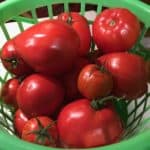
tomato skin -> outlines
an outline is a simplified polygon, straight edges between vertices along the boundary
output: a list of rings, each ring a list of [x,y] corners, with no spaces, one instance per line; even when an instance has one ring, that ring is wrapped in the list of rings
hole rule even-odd
[[[102,50],[103,53],[120,52],[126,51],[132,48],[133,46],[136,42],[140,33],[140,24],[138,20],[135,15],[125,8],[111,8],[103,11],[102,13],[98,14],[93,24],[92,29],[93,34],[93,38],[98,48]]]
[[[79,99],[69,104],[63,108],[58,117],[58,121],[57,124],[61,142],[64,144],[64,147],[75,148],[86,148],[100,146],[113,143],[119,140],[124,130],[121,123],[120,119],[116,112],[110,107],[105,107],[98,110],[94,110],[91,106],[90,101],[87,99]]]
[[[29,118],[38,116],[43,115],[48,115],[46,116],[52,115],[62,102],[64,98],[64,90],[61,85],[58,81],[50,77],[47,77],[43,75],[37,74],[32,74],[25,79],[19,87],[17,93],[17,100],[19,108],[26,114]]]
[[[20,83],[19,79],[15,77],[16,78],[12,78],[8,80],[3,84],[1,93],[1,97],[5,103],[10,105],[14,107],[15,108],[17,108],[18,107],[16,97],[17,90],[19,87]]]
[[[17,52],[16,48],[15,47],[14,41],[12,40],[10,40],[6,42],[3,47],[1,53],[1,59],[4,66],[8,71],[18,76],[31,74],[33,72],[33,68],[32,70],[31,68],[20,56]]]
[[[19,136],[20,137],[21,137],[24,126],[27,122],[28,120],[27,116],[23,113],[21,109],[19,109],[15,112],[14,119],[14,128],[15,128],[17,133]]]
[[[67,24],[62,21],[56,20],[46,20],[44,21],[39,23],[26,30],[19,35],[14,39],[15,45],[18,53],[35,71],[36,72],[42,73],[47,75],[59,75],[65,72],[71,68],[73,64],[76,59],[77,53],[77,49],[78,49],[80,45],[80,41],[78,36],[74,29]]]
[[[78,78],[78,88],[82,95],[91,100],[102,97],[106,96],[111,93],[113,86],[113,81],[111,75],[105,71],[101,71],[99,66],[98,66],[95,64],[88,64],[90,65],[86,65],[81,71]]]
[[[25,125],[22,132],[22,139],[26,141],[42,145],[50,146],[54,146],[55,148],[58,138],[57,129],[55,123],[54,125],[54,121],[50,118],[45,116],[40,116],[36,118],[40,121],[41,125],[42,123],[43,128],[45,128],[50,125],[52,126],[50,127],[49,127],[46,133],[50,135],[52,137],[53,141],[49,140],[45,135],[44,139],[45,137],[45,140],[43,144],[42,141],[36,141],[36,139],[38,135],[37,135],[33,133],[31,133],[31,132],[35,131],[40,130],[40,128],[36,119],[34,118],[30,119]],[[29,134],[30,132],[31,134]]]
[[[91,35],[88,23],[85,17],[80,15],[79,13],[75,12],[71,12],[69,13],[65,12],[63,13],[58,16],[58,20],[62,20],[66,22],[72,26],[75,30],[79,36],[80,40],[80,48],[78,50],[78,55],[81,56],[86,56],[88,53],[90,49],[91,41]]]
[[[78,98],[82,96],[81,95],[79,91],[77,86],[77,82],[78,76],[81,70],[85,65],[89,64],[89,62],[86,58],[80,57],[79,57],[75,63],[71,71],[65,74],[63,79],[63,83],[65,88],[65,98],[66,96],[65,100],[69,101],[69,102]]]
[[[121,97],[119,96],[124,96],[129,100],[135,99],[143,95],[147,90],[147,84],[145,67],[145,63],[143,58],[135,54],[133,54],[125,52],[123,53],[113,53],[102,56],[97,59],[97,64],[104,65],[107,70],[112,74],[114,86],[112,92],[115,95]]]

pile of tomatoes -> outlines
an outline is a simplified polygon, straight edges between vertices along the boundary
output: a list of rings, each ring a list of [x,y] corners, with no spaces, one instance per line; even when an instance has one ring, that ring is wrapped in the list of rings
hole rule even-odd
[[[149,81],[150,73],[149,64],[140,56],[130,52],[137,41],[140,34],[140,23],[136,16],[128,10],[124,8],[113,8],[105,10],[98,14],[92,25],[92,31],[90,31],[89,24],[85,17],[76,12],[64,13],[60,14],[56,19],[51,19],[40,22],[27,29],[12,39],[6,42],[1,51],[1,60],[4,66],[13,76],[3,85],[1,95],[4,102],[13,106],[16,110],[14,117],[14,127],[16,131],[16,135],[22,139],[30,142],[53,147],[82,148],[101,146],[118,142],[121,138],[125,130],[122,119],[117,112],[113,102],[119,98],[131,101],[140,97],[147,92],[147,82]],[[96,44],[96,49],[91,45]]]

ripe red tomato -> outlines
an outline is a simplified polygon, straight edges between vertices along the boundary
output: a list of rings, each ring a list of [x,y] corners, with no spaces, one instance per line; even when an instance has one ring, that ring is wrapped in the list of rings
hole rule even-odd
[[[64,147],[77,148],[86,148],[100,146],[117,142],[120,138],[124,131],[120,118],[113,108],[108,106],[100,109],[96,110],[92,107],[90,101],[87,99],[81,99],[73,102],[65,106],[60,113],[58,117],[57,123],[59,136],[61,141],[64,146]]]
[[[112,74],[114,86],[113,87],[112,93],[117,96],[123,96],[127,98],[128,99],[135,99],[143,95],[147,90],[147,84],[145,67],[145,63],[143,58],[142,57],[135,54],[133,54],[125,52],[121,52],[119,53],[114,53],[108,54],[98,58],[97,60],[97,64],[104,65],[107,70]]]
[[[113,85],[113,81],[111,76],[108,72],[104,71],[102,71],[100,67],[95,64],[88,64],[90,65],[86,65],[81,71],[78,78],[78,88],[82,95],[91,100],[102,97],[107,96],[112,91]]]
[[[88,53],[90,49],[91,41],[91,35],[88,23],[85,17],[80,15],[79,13],[75,12],[68,12],[70,13],[64,12],[66,13],[63,13],[58,16],[58,20],[62,20],[66,22],[72,26],[75,30],[79,36],[80,40],[80,49],[79,47],[78,52],[79,56],[86,56]]]
[[[109,9],[105,9],[102,13],[98,14],[93,24],[93,38],[98,48],[102,50],[103,53],[117,52],[126,51],[132,48],[133,46],[136,42],[140,33],[140,24],[138,20],[135,15],[125,8],[111,8]]]
[[[147,81],[150,82],[150,60],[149,60],[147,61],[146,62],[146,71],[147,77]]]
[[[25,125],[22,132],[22,139],[26,141],[42,145],[50,146],[54,146],[55,147],[57,143],[58,138],[57,129],[55,124],[53,120],[52,119],[45,116],[38,116],[40,117],[30,119]]]
[[[33,71],[29,66],[28,64],[24,62],[24,61],[17,52],[16,48],[15,47],[14,41],[13,40],[9,40],[3,47],[1,53],[1,59],[4,66],[8,71],[18,76],[19,76],[32,73]]]
[[[20,34],[14,39],[15,46],[19,55],[31,66],[33,67],[36,72],[53,75],[59,75],[67,71],[71,68],[73,64],[76,59],[77,54],[77,50],[78,50],[80,45],[80,41],[78,36],[75,30],[70,26],[62,21],[56,20],[48,20],[41,22],[31,27]]]
[[[33,74],[29,76],[21,83],[21,84],[18,89],[17,94],[17,100],[19,108],[26,114],[29,118],[32,117],[43,115],[52,115],[62,102],[64,98],[64,90],[60,84],[59,82],[52,78],[48,77],[38,74]]]
[[[8,80],[3,84],[1,93],[1,97],[5,103],[10,105],[14,107],[15,108],[19,107],[17,105],[16,95],[17,91],[17,90],[20,84],[20,80],[16,78],[12,78]]]
[[[21,137],[24,126],[27,122],[28,120],[27,116],[23,113],[21,109],[19,109],[15,112],[14,119],[14,127],[16,131],[19,136],[20,137]]]
[[[71,101],[76,99],[80,97],[81,97],[81,95],[79,91],[77,86],[77,82],[78,76],[81,70],[85,65],[89,64],[89,61],[85,58],[79,57],[75,63],[72,70],[64,75],[63,81],[65,89],[65,101],[68,100],[66,101]]]

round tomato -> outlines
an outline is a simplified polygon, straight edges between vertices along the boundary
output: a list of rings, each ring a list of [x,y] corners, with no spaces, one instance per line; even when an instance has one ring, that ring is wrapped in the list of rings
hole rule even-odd
[[[146,62],[146,71],[147,77],[147,81],[150,82],[150,60],[149,60],[147,61]]]
[[[12,78],[8,80],[3,84],[1,93],[1,97],[2,99],[5,103],[10,105],[14,107],[15,108],[19,107],[17,105],[16,95],[17,91],[17,90],[20,84],[20,80],[16,78]]]
[[[17,94],[17,100],[19,108],[30,118],[31,117],[33,117],[41,115],[52,115],[62,102],[64,98],[64,90],[60,84],[59,82],[52,78],[48,77],[38,74],[33,74],[29,76],[21,83],[21,84],[18,89]]]
[[[1,59],[4,66],[8,71],[16,75],[18,75],[18,76],[32,73],[33,71],[30,66],[26,63],[24,61],[17,52],[16,48],[15,47],[14,41],[13,40],[9,40],[3,47],[1,53]]]
[[[114,82],[112,93],[117,96],[123,96],[128,99],[135,99],[143,95],[147,90],[147,83],[145,67],[145,62],[143,58],[142,57],[135,54],[133,54],[125,52],[122,52],[118,53],[113,53],[105,55],[102,56],[97,59],[97,64],[102,65],[110,72],[113,78],[113,84]]]
[[[93,24],[93,38],[98,48],[102,50],[103,53],[117,52],[126,51],[132,48],[133,46],[136,42],[140,34],[140,24],[138,20],[134,14],[125,8],[111,8],[109,9],[105,9],[102,13],[98,14]]]
[[[113,85],[113,81],[111,75],[106,71],[101,69],[101,67],[100,67],[95,64],[88,64],[90,65],[86,65],[81,71],[78,78],[78,88],[82,95],[91,100],[102,97],[107,96],[112,91]]]
[[[38,116],[40,117],[33,118],[28,121],[27,122],[24,127],[22,133],[22,139],[26,141],[42,145],[50,146],[54,146],[55,147],[57,143],[58,138],[57,129],[55,124],[53,120],[45,116]]]
[[[64,12],[66,13],[63,13],[58,16],[58,20],[62,20],[66,22],[72,26],[74,28],[78,35],[80,39],[80,49],[79,47],[78,52],[79,56],[86,56],[88,53],[90,49],[91,41],[91,35],[88,23],[85,17],[80,15],[79,13],[75,12],[68,12],[70,13]]]
[[[100,146],[117,142],[120,138],[124,131],[120,118],[112,106],[106,106],[102,108],[96,110],[95,108],[91,106],[91,102],[87,99],[81,99],[73,102],[65,106],[60,113],[58,117],[57,123],[59,136],[60,136],[60,140],[64,147],[75,148],[86,148]]]
[[[70,101],[74,100],[80,97],[81,97],[81,95],[77,87],[77,82],[78,76],[82,68],[90,62],[85,58],[79,57],[75,63],[73,69],[69,72],[64,75],[63,81],[65,89],[65,100]]]
[[[75,30],[65,22],[57,20],[45,20],[29,28],[20,34],[16,37],[14,39],[15,46],[19,55],[37,72],[39,72],[48,75],[59,75],[67,71],[71,68],[74,63],[75,59],[76,61],[77,51],[80,46],[80,40]]]
[[[23,129],[25,124],[27,123],[28,119],[24,113],[23,113],[21,109],[19,109],[15,112],[14,119],[14,128],[15,128],[17,133],[19,136],[20,137],[21,137]]]

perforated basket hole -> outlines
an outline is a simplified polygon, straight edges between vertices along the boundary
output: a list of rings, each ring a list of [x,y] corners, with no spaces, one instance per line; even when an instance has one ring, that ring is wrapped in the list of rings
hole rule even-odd
[[[53,4],[52,7],[52,12],[53,16],[59,15],[60,13],[64,12],[65,8],[64,10],[64,4]]]
[[[47,18],[48,16],[48,11],[47,6],[42,7],[36,8],[36,11],[38,19],[43,18]]]
[[[69,3],[69,11],[72,12],[80,12],[81,8],[80,9],[81,5],[80,3]]]
[[[2,47],[6,41],[14,37],[21,32],[17,22],[13,21],[9,22],[11,21],[7,22],[6,23],[1,25],[0,32],[0,36],[1,34],[2,38],[0,38],[4,40],[0,42],[0,47]]]
[[[150,0],[142,0],[143,2],[150,5]]]

